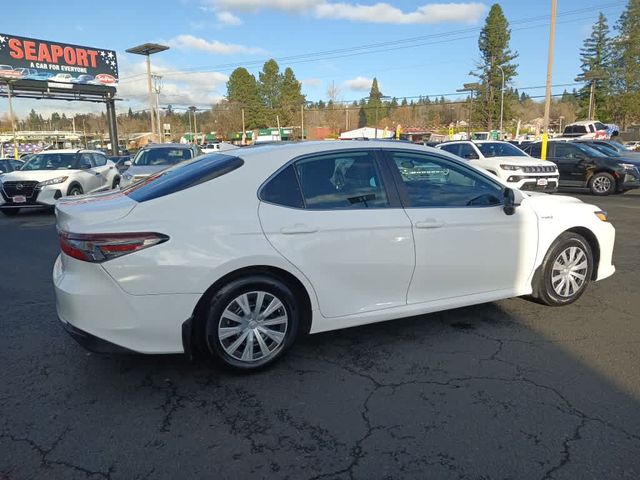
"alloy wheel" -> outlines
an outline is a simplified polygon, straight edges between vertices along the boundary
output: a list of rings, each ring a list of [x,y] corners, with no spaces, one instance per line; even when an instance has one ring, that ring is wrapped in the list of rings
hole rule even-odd
[[[602,194],[607,192],[611,189],[612,185],[611,181],[608,177],[602,176],[597,176],[593,181],[593,187],[595,191]]]
[[[225,353],[237,360],[249,363],[264,360],[277,354],[283,346],[289,323],[289,318],[283,302],[274,295],[264,291],[251,291],[240,295],[231,301],[224,310],[218,323],[218,339]]]
[[[562,297],[566,298],[571,297],[581,290],[587,279],[587,274],[589,266],[587,254],[580,246],[570,246],[563,250],[556,258],[553,265],[551,275],[551,283],[555,293]]]

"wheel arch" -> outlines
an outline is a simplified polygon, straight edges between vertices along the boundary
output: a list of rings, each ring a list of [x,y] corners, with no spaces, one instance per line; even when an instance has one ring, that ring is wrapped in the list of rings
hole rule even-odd
[[[84,194],[84,189],[80,182],[76,180],[74,180],[73,179],[67,188],[67,196],[73,187],[79,187]]]
[[[185,334],[190,338],[186,339],[183,331],[183,342],[186,348],[187,340],[194,356],[201,356],[205,351],[205,347],[202,342],[204,337],[202,334],[205,324],[204,314],[209,301],[220,288],[234,280],[251,275],[266,275],[281,281],[287,285],[293,291],[296,298],[300,300],[302,313],[299,334],[304,335],[308,334],[311,328],[313,311],[310,293],[300,279],[290,272],[282,268],[269,265],[256,265],[239,268],[226,274],[217,280],[206,290],[197,303],[193,311],[191,319],[190,332]]]

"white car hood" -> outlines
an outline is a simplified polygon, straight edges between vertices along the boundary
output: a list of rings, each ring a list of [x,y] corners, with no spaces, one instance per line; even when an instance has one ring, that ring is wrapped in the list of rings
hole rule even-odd
[[[137,203],[126,195],[119,191],[110,191],[104,193],[78,196],[64,197],[57,201],[55,209],[58,228],[65,231],[76,232],[84,232],[87,226],[103,223],[110,221],[122,219],[134,209]]]
[[[10,172],[2,175],[2,181],[6,182],[13,181],[36,181],[40,182],[63,176],[68,176],[79,171],[77,170],[62,169],[58,170],[41,170],[19,171]]]
[[[538,159],[532,157],[520,156],[502,156],[500,157],[485,157],[485,160],[489,160],[501,163],[502,164],[511,164],[525,166],[556,165],[552,162]]]

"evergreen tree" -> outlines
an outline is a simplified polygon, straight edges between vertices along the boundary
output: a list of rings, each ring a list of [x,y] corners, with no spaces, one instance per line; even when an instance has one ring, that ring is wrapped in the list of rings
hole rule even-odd
[[[280,95],[282,86],[283,78],[279,71],[279,64],[273,59],[269,59],[263,66],[262,70],[259,74],[259,85],[258,85],[261,98],[266,108],[277,110],[280,104]]]
[[[259,128],[265,126],[264,117],[264,111],[257,83],[255,77],[242,67],[238,67],[232,72],[227,83],[227,100],[238,109],[245,109],[245,126],[249,129]]]
[[[305,97],[302,93],[302,84],[296,78],[292,69],[287,67],[284,72],[281,84],[281,89],[279,93],[280,101],[280,109],[282,117],[280,120],[282,125],[291,125],[296,124],[295,120],[299,118],[298,113],[300,110],[300,106],[304,104]]]
[[[401,103],[401,106],[407,106],[408,104],[406,97],[405,99],[404,97]]]
[[[611,42],[609,36],[609,29],[606,18],[601,12],[597,21],[594,25],[590,36],[584,41],[580,56],[581,60],[581,73],[577,76],[577,81],[585,81],[585,85],[579,93],[581,111],[579,113],[580,117],[588,117],[591,86],[593,82],[595,103],[598,112],[593,117],[605,121],[609,121],[606,102],[610,96],[609,87],[609,73],[611,65]]]
[[[480,79],[481,88],[477,93],[477,97],[474,101],[474,116],[481,126],[493,130],[499,121],[500,113],[502,78],[501,67],[504,74],[505,88],[516,74],[517,65],[511,62],[517,58],[517,53],[511,51],[509,44],[511,34],[507,20],[499,4],[494,4],[491,8],[479,37],[478,43],[481,56],[481,62],[477,70],[470,73]],[[510,118],[510,107],[505,94],[504,118]]]
[[[386,116],[383,107],[382,99],[383,95],[379,89],[377,78],[374,77],[365,110],[366,124],[377,128],[376,121]]]
[[[615,44],[611,83],[614,101],[611,109],[615,120],[623,127],[632,122],[640,119],[640,0],[629,0],[626,7],[616,25],[617,36],[614,43]]]

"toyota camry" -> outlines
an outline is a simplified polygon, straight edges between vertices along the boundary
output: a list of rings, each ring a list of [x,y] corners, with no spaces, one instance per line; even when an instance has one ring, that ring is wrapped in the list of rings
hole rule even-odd
[[[311,142],[237,150],[202,156],[163,171],[118,192],[62,199],[55,205],[61,251],[53,270],[58,316],[71,335],[92,351],[158,354],[183,352],[191,356],[209,356],[226,366],[246,370],[264,367],[282,356],[299,336],[526,295],[549,306],[569,305],[583,295],[590,282],[613,275],[612,254],[615,231],[602,210],[572,197],[520,192],[509,188],[497,178],[444,151],[415,145],[384,142]]]

